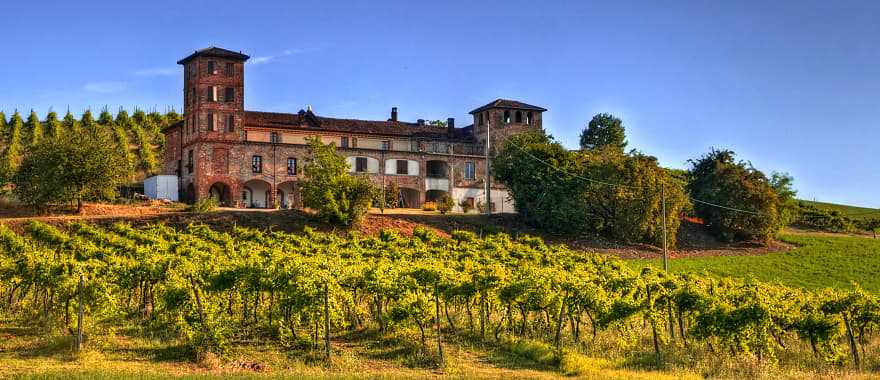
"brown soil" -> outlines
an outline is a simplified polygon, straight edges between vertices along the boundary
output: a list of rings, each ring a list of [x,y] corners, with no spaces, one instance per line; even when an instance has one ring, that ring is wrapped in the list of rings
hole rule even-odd
[[[28,220],[39,220],[61,227],[74,220],[87,220],[95,224],[107,225],[118,222],[124,222],[140,225],[159,223],[182,229],[190,223],[204,223],[221,230],[227,230],[234,226],[275,229],[290,232],[300,232],[307,226],[322,231],[345,233],[345,230],[316,221],[306,212],[294,210],[248,210],[226,209],[205,213],[184,213],[180,208],[158,203],[146,203],[135,205],[86,204],[82,214],[66,214],[46,216],[29,215],[25,212],[6,209],[0,212],[0,221],[19,231]],[[593,235],[575,237],[542,233],[522,223],[512,214],[494,216],[488,221],[485,216],[473,214],[461,214],[443,215],[410,210],[388,210],[384,214],[374,211],[367,215],[356,231],[368,235],[375,235],[385,229],[393,229],[410,236],[416,227],[426,227],[446,237],[452,230],[466,230],[481,235],[504,231],[512,235],[528,234],[542,237],[549,244],[563,244],[573,249],[608,254],[627,259],[653,259],[662,257],[662,249],[648,244],[630,244],[612,241]],[[791,245],[780,242],[773,242],[768,246],[752,243],[729,244],[718,242],[704,231],[700,225],[688,220],[683,220],[678,235],[679,248],[670,250],[670,258],[710,256],[730,256],[759,255],[791,249]]]

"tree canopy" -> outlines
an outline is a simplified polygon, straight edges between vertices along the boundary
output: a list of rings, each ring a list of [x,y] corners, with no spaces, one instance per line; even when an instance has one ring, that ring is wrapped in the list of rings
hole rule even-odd
[[[609,113],[601,113],[594,116],[589,122],[587,127],[582,133],[580,137],[580,146],[582,150],[596,150],[608,148],[618,151],[623,152],[627,145],[624,126],[622,120]]]
[[[375,186],[365,176],[354,176],[348,173],[349,166],[344,157],[338,154],[333,143],[325,144],[315,137],[308,140],[310,158],[304,168],[306,179],[300,182],[304,206],[317,210],[319,218],[327,222],[349,226],[358,224],[369,209],[375,194]]]

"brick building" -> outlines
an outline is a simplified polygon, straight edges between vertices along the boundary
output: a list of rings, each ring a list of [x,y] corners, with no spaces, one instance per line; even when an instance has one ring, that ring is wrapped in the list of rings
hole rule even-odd
[[[396,107],[391,109],[390,119],[378,121],[333,118],[318,116],[309,109],[293,113],[277,113],[246,111],[244,107],[244,70],[248,55],[210,46],[177,61],[184,68],[184,120],[165,129],[166,145],[163,172],[178,176],[181,199],[189,201],[214,196],[224,205],[239,207],[301,207],[297,184],[303,174],[302,167],[307,156],[306,138],[317,136],[323,141],[335,143],[339,153],[347,157],[353,173],[369,176],[377,185],[395,183],[400,187],[399,199],[404,207],[416,207],[450,193],[457,205],[462,201],[478,204],[485,201],[485,160],[487,128],[490,132],[490,148],[511,133],[542,128],[542,108],[515,101],[499,99],[471,111],[474,123],[459,129],[450,117],[445,128],[429,125],[422,120],[407,122],[398,120]],[[491,201],[495,212],[513,212],[513,205],[502,185],[492,183]]]

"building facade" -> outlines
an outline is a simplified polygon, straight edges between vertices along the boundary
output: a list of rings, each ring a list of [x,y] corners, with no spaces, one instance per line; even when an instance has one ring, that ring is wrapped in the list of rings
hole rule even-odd
[[[511,100],[499,99],[471,111],[473,123],[462,128],[456,128],[454,119],[449,118],[445,127],[430,125],[423,120],[408,122],[398,120],[397,108],[392,108],[389,119],[380,121],[335,118],[318,116],[309,109],[293,113],[274,113],[244,110],[244,70],[248,55],[214,47],[197,51],[179,61],[184,71],[184,120],[165,129],[166,146],[163,173],[178,176],[181,200],[191,201],[214,196],[224,205],[235,207],[302,207],[297,184],[303,177],[303,166],[308,155],[306,139],[312,137],[334,143],[338,152],[346,157],[352,174],[369,176],[377,185],[387,188],[396,183],[399,189],[398,200],[402,207],[417,208],[446,194],[452,196],[458,209],[460,203],[485,204],[487,137],[490,152],[509,135],[531,129],[541,130],[543,108]],[[503,185],[492,182],[490,198],[493,212],[514,212],[514,207]]]

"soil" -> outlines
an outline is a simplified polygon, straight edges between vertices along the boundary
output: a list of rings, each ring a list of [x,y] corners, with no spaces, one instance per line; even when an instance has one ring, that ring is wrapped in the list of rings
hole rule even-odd
[[[347,233],[346,230],[319,222],[310,213],[297,210],[259,210],[225,209],[204,213],[192,213],[181,211],[183,207],[155,202],[145,202],[131,205],[85,204],[82,214],[71,213],[48,215],[34,215],[22,210],[6,209],[0,210],[0,221],[19,231],[29,220],[38,220],[61,227],[74,220],[83,220],[102,225],[123,222],[139,225],[158,223],[184,229],[189,223],[204,223],[221,230],[227,230],[235,226],[281,230],[288,232],[300,232],[307,226],[314,229],[329,232]],[[443,215],[415,210],[387,210],[383,213],[373,209],[356,229],[361,234],[374,235],[385,229],[393,229],[410,236],[416,227],[426,227],[444,236],[455,230],[468,230],[480,235],[504,231],[514,236],[525,234],[540,236],[549,244],[563,244],[573,249],[608,254],[627,259],[654,259],[663,257],[661,248],[645,244],[631,244],[613,241],[594,235],[585,235],[576,237],[543,233],[520,222],[514,214],[495,215],[488,221],[484,215],[470,214],[455,214]],[[713,256],[731,256],[760,255],[788,250],[794,246],[781,242],[774,242],[768,245],[752,243],[739,243],[731,244],[719,242],[703,230],[698,221],[683,219],[677,238],[679,247],[669,250],[670,258]]]

